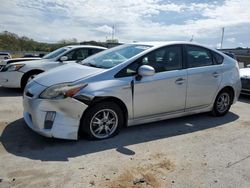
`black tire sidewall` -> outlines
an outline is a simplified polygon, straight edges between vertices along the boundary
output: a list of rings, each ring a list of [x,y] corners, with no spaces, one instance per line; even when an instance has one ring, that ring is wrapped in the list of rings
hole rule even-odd
[[[34,74],[29,74],[24,77],[21,83],[21,89],[24,90],[27,84],[30,77],[34,76],[39,74],[40,73],[36,74],[38,73],[32,73]]]
[[[222,90],[217,96],[215,101],[214,104],[212,113],[213,115],[218,117],[223,116],[228,113],[228,112],[230,109],[232,102],[232,96],[230,92],[226,90]],[[222,94],[223,94],[226,93],[229,95],[230,99],[230,103],[227,110],[222,113],[218,111],[217,106],[217,102],[219,98]]]
[[[21,89],[24,90],[26,85],[27,85],[27,81],[28,79],[26,77],[22,79],[24,80],[21,81]]]
[[[110,138],[118,134],[119,131],[123,125],[124,121],[124,117],[121,109],[116,103],[110,102],[100,102],[102,103],[98,103],[92,106],[84,113],[82,118],[81,121],[80,129],[79,130],[81,134],[83,134],[87,135],[87,138],[91,140],[100,140]],[[99,138],[95,137],[91,132],[90,127],[91,118],[92,119],[94,114],[103,109],[109,109],[113,110],[116,114],[118,118],[118,122],[116,130],[110,135],[108,137],[104,138]]]

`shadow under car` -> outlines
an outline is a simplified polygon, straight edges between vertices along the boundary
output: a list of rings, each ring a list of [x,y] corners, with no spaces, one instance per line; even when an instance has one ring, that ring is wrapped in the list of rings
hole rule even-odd
[[[152,123],[139,125],[122,129],[118,135],[109,139],[97,141],[89,141],[81,138],[77,141],[72,141],[47,138],[43,137],[32,131],[26,126],[24,120],[22,119],[17,120],[7,125],[3,131],[0,140],[6,151],[17,156],[27,157],[26,158],[44,161],[66,161],[70,158],[93,153],[111,149],[116,149],[116,151],[126,155],[133,155],[137,152],[128,149],[125,147],[130,145],[148,142],[156,140],[199,131],[219,126],[225,126],[230,122],[235,121],[240,117],[230,111],[226,116],[218,118],[209,116],[207,113],[189,116]]]

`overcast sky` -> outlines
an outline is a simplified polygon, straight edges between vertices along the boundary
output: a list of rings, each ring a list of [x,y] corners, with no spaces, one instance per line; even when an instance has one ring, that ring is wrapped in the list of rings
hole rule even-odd
[[[182,40],[186,41],[191,39],[193,34],[194,41],[214,47],[219,46],[221,38],[221,33],[222,27],[225,27],[224,47],[250,47],[250,0],[224,0],[226,1],[191,0],[93,0],[0,0],[0,32],[5,30],[29,37],[42,42],[55,42],[64,39],[76,38],[79,41],[90,40],[105,41],[106,37],[110,38],[113,24],[115,27],[115,36],[120,42],[143,41],[174,40]]]

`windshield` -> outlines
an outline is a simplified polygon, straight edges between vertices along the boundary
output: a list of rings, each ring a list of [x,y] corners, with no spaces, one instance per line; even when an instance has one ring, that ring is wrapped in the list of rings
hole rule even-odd
[[[65,48],[60,48],[44,56],[43,59],[51,59],[57,57],[61,54],[68,50],[69,49],[71,48],[67,48],[63,47]]]
[[[99,54],[93,56],[83,61],[83,64],[95,67],[102,68],[106,69],[111,68],[115,66],[124,62],[129,59],[145,50],[146,50],[153,46],[134,44],[130,44],[128,45],[124,45],[116,47],[106,51],[104,51]]]

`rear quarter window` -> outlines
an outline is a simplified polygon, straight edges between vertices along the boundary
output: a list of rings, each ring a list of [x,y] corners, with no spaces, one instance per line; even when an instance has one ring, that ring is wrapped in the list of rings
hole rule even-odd
[[[221,55],[213,51],[212,52],[214,60],[214,63],[217,64],[222,64],[224,59],[225,58]]]

